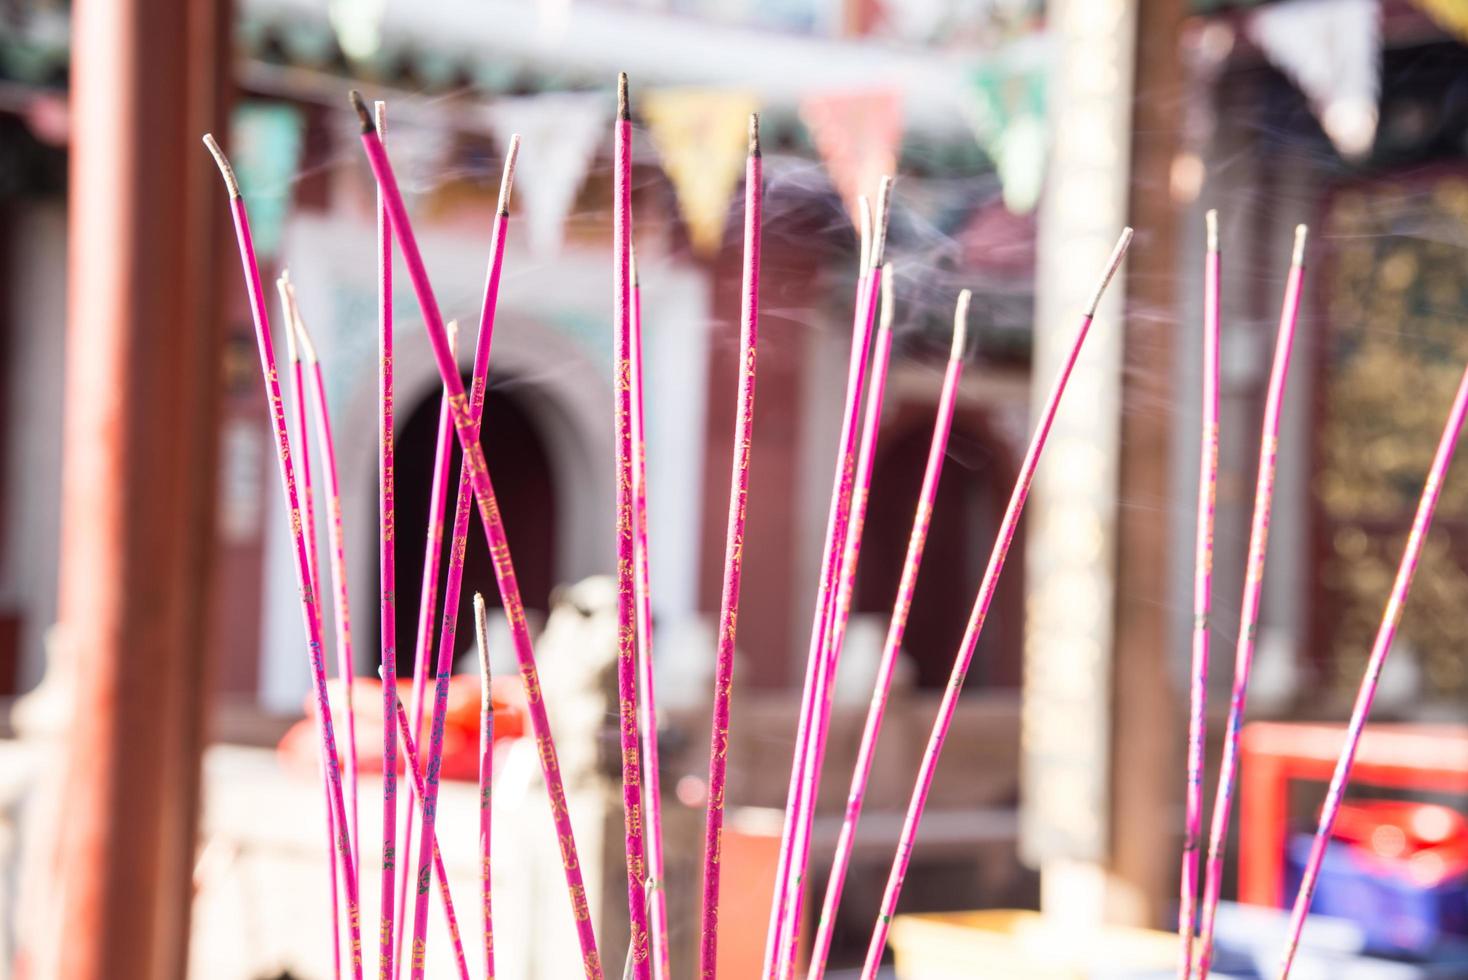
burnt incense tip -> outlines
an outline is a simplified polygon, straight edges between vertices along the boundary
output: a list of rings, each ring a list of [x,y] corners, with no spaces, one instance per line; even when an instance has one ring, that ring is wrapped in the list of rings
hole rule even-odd
[[[637,264],[635,246],[632,246],[629,250],[629,274],[633,288],[638,288],[640,285],[640,281]]]
[[[1305,224],[1296,225],[1292,261],[1292,265],[1298,267],[1303,265],[1305,248],[1309,230]]]
[[[386,101],[378,100],[373,102],[375,125],[380,139],[385,139],[387,126],[386,113]]]
[[[760,157],[761,153],[759,123],[759,117],[758,113],[751,113],[749,119],[749,142],[748,154],[752,157]]]
[[[359,91],[354,89],[349,92],[349,99],[358,116],[363,134],[373,131],[374,127],[373,119],[365,101]]]
[[[502,216],[508,216],[509,212],[508,206],[512,190],[520,143],[520,134],[512,134],[506,152],[499,197],[497,213]]]
[[[859,195],[858,202],[860,243],[859,274],[865,276],[871,267],[871,249],[872,217],[869,199],[864,195]]]
[[[488,707],[491,703],[491,674],[488,637],[488,622],[486,605],[482,594],[477,592],[474,596],[474,607],[477,643],[481,669],[482,699],[484,705]]]
[[[1108,286],[1118,269],[1130,245],[1133,235],[1133,229],[1127,226],[1122,232],[1109,257],[1102,276],[1097,283],[1086,308],[1086,317],[1093,317]]]
[[[303,319],[300,315],[292,292],[291,300],[293,309],[293,323],[295,332],[298,337],[305,362],[309,365],[315,365],[318,361],[316,348]]]
[[[238,181],[232,167],[217,141],[210,132],[203,135],[203,143],[213,157],[222,175],[231,199],[238,199],[242,197]]]
[[[882,266],[881,275],[881,303],[879,321],[879,331],[890,331],[894,319],[895,293],[893,285],[894,276],[892,263],[888,262]]]
[[[628,89],[628,77],[626,72],[620,72],[618,76],[618,109],[617,116],[619,120],[630,120],[630,107]]]
[[[294,306],[292,291],[287,271],[282,272],[276,281],[285,327],[288,355],[288,362],[293,365],[300,361],[297,343],[296,312]]]
[[[459,323],[456,318],[447,322],[445,329],[450,355],[457,359],[457,346],[459,331]]]
[[[956,305],[954,318],[953,341],[949,359],[957,360],[962,358],[966,342],[967,322],[972,295],[971,290],[965,289],[960,292]]]
[[[871,262],[874,266],[883,261],[884,257],[890,217],[891,196],[894,179],[890,176],[884,176],[881,180],[874,219],[874,229]]]
[[[1205,219],[1207,239],[1207,250],[1211,253],[1217,253],[1219,249],[1219,244],[1217,218],[1217,210],[1209,209],[1205,215]]]

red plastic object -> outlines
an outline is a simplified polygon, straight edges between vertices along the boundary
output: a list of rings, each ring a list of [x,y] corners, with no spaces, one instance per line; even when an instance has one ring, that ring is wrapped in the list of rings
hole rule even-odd
[[[476,674],[454,675],[449,683],[441,778],[471,781],[478,779],[478,756],[480,680]],[[382,772],[382,702],[380,681],[360,677],[353,683],[359,769],[364,775]],[[495,745],[520,736],[526,731],[524,690],[518,675],[492,678],[492,697],[495,709]],[[306,705],[308,716],[293,724],[277,745],[283,764],[294,772],[317,777],[319,746],[311,704]],[[339,737],[346,729],[340,722],[345,709],[339,686],[331,687],[331,708]],[[398,766],[401,775],[405,764],[400,752]],[[345,746],[339,742],[339,751],[345,753]]]
[[[1329,780],[1345,740],[1345,725],[1261,722],[1246,725],[1241,740],[1239,900],[1245,904],[1284,907],[1284,845],[1289,828],[1288,790],[1291,779]],[[1377,725],[1366,728],[1352,770],[1352,783],[1459,793],[1468,792],[1468,725]],[[1349,820],[1342,833],[1352,831]]]

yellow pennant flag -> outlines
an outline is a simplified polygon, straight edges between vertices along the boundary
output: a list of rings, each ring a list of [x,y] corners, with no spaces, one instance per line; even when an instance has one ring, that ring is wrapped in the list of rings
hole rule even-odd
[[[672,183],[694,250],[705,257],[716,252],[721,245],[731,194],[743,172],[748,143],[748,116],[759,108],[757,98],[748,92],[711,89],[670,89],[653,91],[639,96],[637,105],[662,159],[664,169]]]

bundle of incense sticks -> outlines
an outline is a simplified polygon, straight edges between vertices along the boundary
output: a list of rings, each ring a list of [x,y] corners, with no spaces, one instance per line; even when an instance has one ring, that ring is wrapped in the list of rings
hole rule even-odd
[[[903,638],[917,582],[955,410],[958,385],[962,371],[968,309],[972,294],[966,289],[959,294],[954,317],[953,340],[941,390],[932,439],[893,608],[876,675],[874,688],[864,727],[810,959],[810,980],[819,980],[824,974],[845,879],[855,844],[855,834]]]
[[[1105,290],[1124,257],[1133,233],[1128,227],[1122,233],[1093,292],[1070,349],[1048,395],[1020,469],[983,578],[926,747],[904,821],[862,974],[863,980],[875,980],[923,812],[946,736],[956,711],[958,699],[1038,464],[1065,390]]]
[[[808,654],[790,783],[788,791],[762,973],[766,977],[774,977],[788,947],[797,942],[790,927],[799,923],[792,906],[801,890],[801,869],[796,868],[797,839],[814,811],[807,770],[818,705],[826,683],[828,667],[825,656],[831,606],[835,600],[838,558],[842,549],[854,469],[860,394],[865,379],[879,280],[873,265],[880,263],[882,232],[872,229],[884,227],[890,181],[884,180],[875,223],[869,220],[865,198],[859,202],[863,231],[851,350],[842,425],[825,536],[822,564]]]
[[[1275,475],[1282,406],[1299,311],[1307,226],[1297,226],[1290,270],[1288,275],[1264,411],[1257,480],[1236,653],[1234,680],[1224,736],[1224,747],[1212,818],[1202,902],[1198,975],[1207,978],[1211,966],[1216,912],[1221,889],[1222,863],[1237,773],[1239,738],[1256,641]]]
[[[1220,259],[1216,210],[1206,213],[1207,236],[1204,291],[1202,409],[1199,484],[1196,517],[1195,574],[1184,844],[1180,888],[1179,922],[1180,946],[1179,977],[1185,980],[1191,975],[1193,960],[1206,737],[1206,705],[1209,653],[1209,620],[1219,445],[1219,291]]]
[[[742,274],[739,367],[732,468],[714,688],[705,835],[703,855],[703,887],[700,941],[700,977],[716,977],[722,836],[732,684],[754,420],[755,367],[758,329],[762,198],[762,167],[758,115],[751,115],[745,179],[744,250]]]
[[[246,208],[234,171],[213,136],[206,134],[203,140],[218,165],[228,193],[245,284],[250,303],[266,397],[271,412],[283,498],[289,516],[295,544],[295,569],[304,623],[333,821],[336,835],[336,853],[344,884],[352,974],[355,980],[362,978],[358,876],[349,836],[340,765],[332,722],[323,656],[323,648],[318,597],[313,588],[306,544],[304,539],[296,478],[267,312]]]
[[[586,895],[557,755],[541,695],[532,642],[499,507],[478,437],[479,414],[482,407],[482,385],[475,404],[471,404],[448,344],[443,321],[397,181],[371,115],[360,95],[353,91],[351,100],[361,123],[361,141],[385,202],[388,218],[403,258],[440,376],[448,392],[451,415],[464,458],[461,474],[461,491],[466,481],[479,511],[526,693],[526,704],[551,805],[552,817],[561,850],[565,878],[586,976],[598,979],[603,973],[586,903]],[[481,330],[480,347],[486,338]]]

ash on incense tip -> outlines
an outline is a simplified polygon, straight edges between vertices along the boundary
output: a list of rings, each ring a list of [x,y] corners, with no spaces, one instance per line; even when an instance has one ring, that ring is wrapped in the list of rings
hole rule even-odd
[[[630,110],[628,90],[628,77],[626,72],[620,72],[618,76],[618,120],[630,120]]]
[[[1217,209],[1209,209],[1205,215],[1205,219],[1207,239],[1207,250],[1211,253],[1217,253],[1219,249],[1219,244],[1217,218]]]
[[[1085,311],[1086,317],[1094,317],[1104,292],[1118,269],[1132,241],[1133,231],[1132,227],[1125,227],[1122,232],[1109,258],[1103,274],[1092,293]]]
[[[486,604],[482,593],[475,592],[473,599],[475,617],[477,646],[481,669],[482,705],[484,710],[492,712],[491,683],[491,673],[488,636],[488,622]]]
[[[872,217],[869,199],[866,195],[860,195],[858,199],[860,246],[859,273],[864,276],[868,273],[871,267],[871,251]]]
[[[878,326],[880,331],[890,331],[894,320],[895,292],[893,284],[893,268],[892,263],[888,262],[883,265],[881,272],[882,281],[881,286],[882,292],[880,314]]]
[[[520,144],[520,134],[512,134],[506,152],[497,212],[500,216],[508,216],[509,212],[508,205],[512,189]]]
[[[955,310],[953,333],[953,341],[950,356],[954,361],[962,358],[966,341],[967,320],[972,296],[971,290],[965,288],[959,294]]]
[[[1308,227],[1304,224],[1296,225],[1292,261],[1292,266],[1303,266],[1305,247],[1308,235]]]
[[[761,156],[760,138],[759,129],[759,117],[758,113],[751,113],[749,120],[749,145],[748,154],[752,157],[757,157]]]
[[[359,118],[362,133],[372,132],[374,128],[373,118],[360,92],[354,89],[349,92],[349,99]]]
[[[232,167],[217,141],[210,132],[203,135],[203,143],[213,157],[223,177],[229,194],[232,199],[241,199],[242,195],[238,181]]]
[[[889,175],[881,178],[874,218],[874,229],[872,251],[870,258],[871,265],[874,267],[883,261],[890,217],[891,199],[894,178]]]

